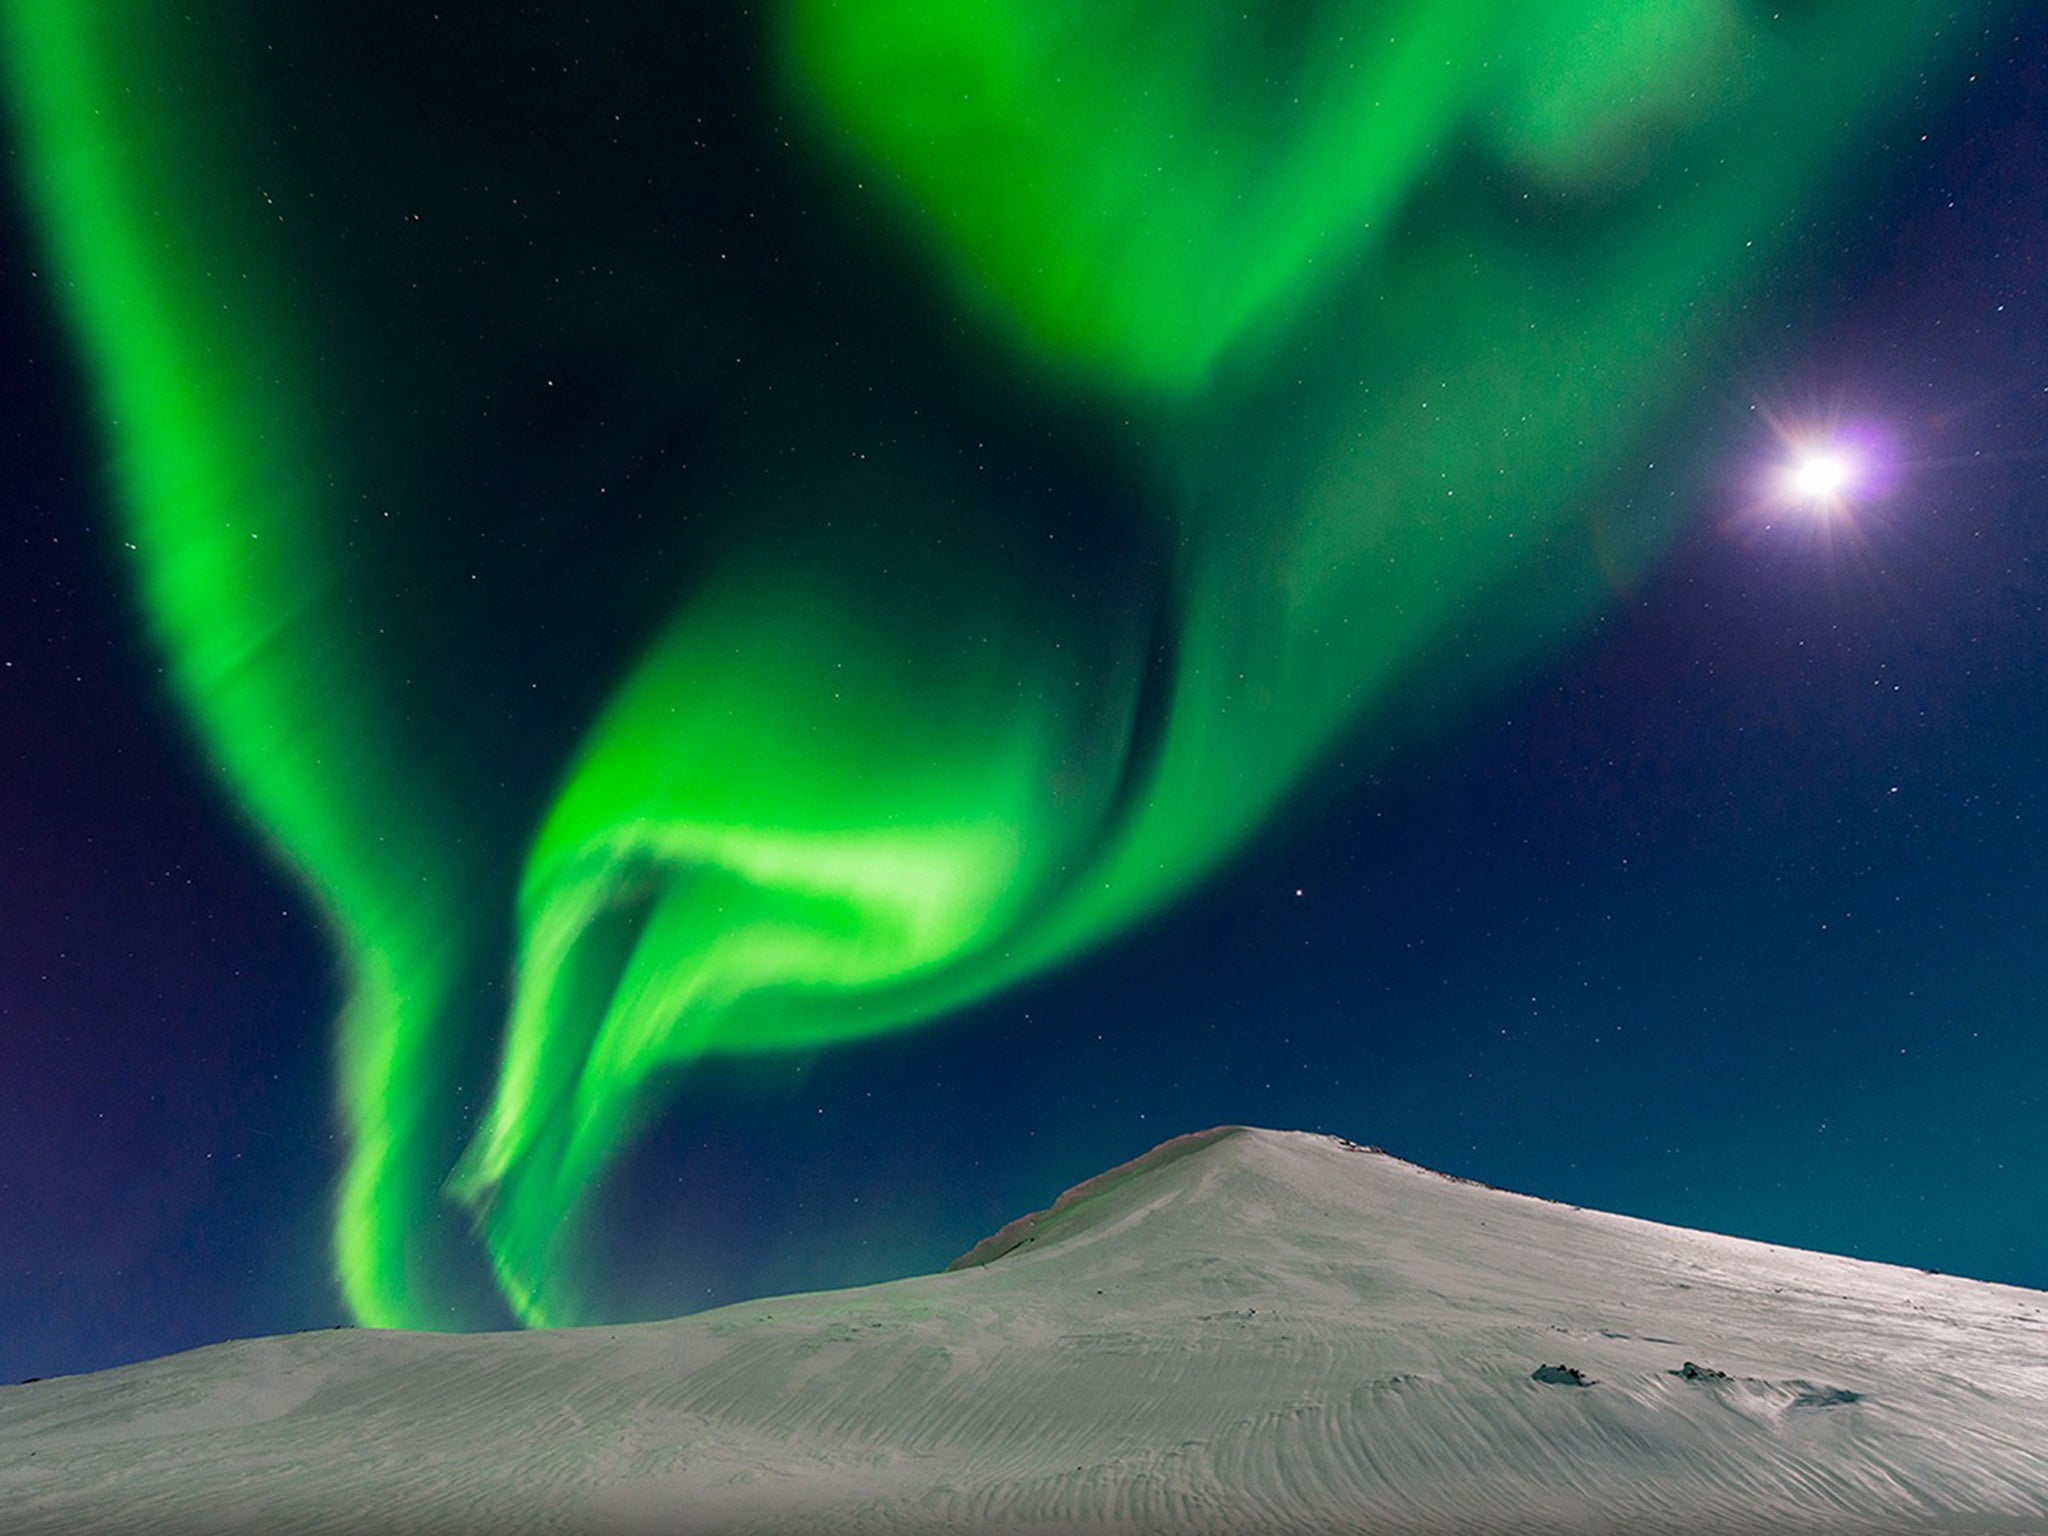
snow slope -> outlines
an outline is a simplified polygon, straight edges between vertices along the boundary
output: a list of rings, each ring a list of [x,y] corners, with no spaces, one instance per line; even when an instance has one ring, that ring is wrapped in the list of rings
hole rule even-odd
[[[2048,1295],[1657,1226],[1475,1187],[1327,1137],[1226,1128],[1170,1142],[989,1238],[946,1273],[844,1292],[775,1298],[665,1323],[556,1333],[448,1336],[331,1332],[234,1343],[111,1372],[0,1390],[0,1527],[9,1532],[872,1532],[1133,1530],[1219,1532],[2048,1532]]]

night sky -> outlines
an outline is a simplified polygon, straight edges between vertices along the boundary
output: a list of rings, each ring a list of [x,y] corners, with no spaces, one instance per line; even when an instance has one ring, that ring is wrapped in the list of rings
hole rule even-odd
[[[980,58],[986,36],[841,37],[823,4],[752,19],[374,5],[311,21],[233,3],[137,28],[107,55],[135,74],[130,143],[180,332],[152,336],[150,285],[52,254],[50,199],[88,195],[48,171],[0,229],[0,528],[0,1380],[88,1370],[228,1338],[358,1321],[440,1327],[646,1316],[931,1270],[1062,1188],[1175,1134],[1226,1121],[1331,1132],[1506,1188],[1661,1221],[2048,1288],[2048,720],[2048,27],[2015,8],[1897,4],[1898,59],[1822,0],[1778,12],[1700,2],[1671,36],[1560,38],[1491,35],[1486,6],[1415,6],[1410,31],[1472,63],[1404,96],[1423,149],[1355,174],[1347,47],[1391,89],[1415,73],[1314,6],[1246,46],[1204,7],[1182,52],[1114,42],[1053,88],[1043,35],[1008,45],[1029,93],[999,127],[878,83]],[[1836,506],[1786,495],[1779,466],[1833,436],[1875,446]],[[1765,69],[1780,24],[1842,47]],[[17,99],[37,0],[12,0]]]

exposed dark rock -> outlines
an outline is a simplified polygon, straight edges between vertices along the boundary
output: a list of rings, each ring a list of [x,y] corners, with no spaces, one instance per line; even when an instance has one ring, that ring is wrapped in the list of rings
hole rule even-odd
[[[1704,1381],[1717,1382],[1730,1380],[1727,1373],[1689,1361],[1670,1373],[1689,1381]]]

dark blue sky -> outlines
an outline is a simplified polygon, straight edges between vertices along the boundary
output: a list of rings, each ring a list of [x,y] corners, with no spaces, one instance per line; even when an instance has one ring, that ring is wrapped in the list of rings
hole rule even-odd
[[[2048,1288],[2048,722],[2048,35],[1985,46],[1968,99],[1885,153],[1893,182],[1882,200],[1814,229],[1792,323],[1744,346],[1701,391],[1688,442],[1690,532],[1667,562],[1566,654],[1397,755],[1362,759],[1204,892],[1120,943],[937,1026],[829,1053],[700,1071],[606,1193],[600,1229],[621,1251],[614,1307],[654,1315],[763,1291],[859,1282],[935,1266],[1063,1186],[1176,1133],[1223,1121],[1328,1130],[1508,1188],[1683,1224]],[[329,1106],[330,958],[304,904],[240,825],[166,701],[124,592],[79,378],[16,217],[0,246],[5,560],[0,570],[0,1379],[89,1369],[234,1336],[331,1324],[343,1315],[326,1275],[326,1204],[338,1156]],[[1747,474],[1772,441],[1754,405],[1796,413],[1836,404],[1890,425],[1908,465],[1897,493],[1830,538],[1742,519]]]

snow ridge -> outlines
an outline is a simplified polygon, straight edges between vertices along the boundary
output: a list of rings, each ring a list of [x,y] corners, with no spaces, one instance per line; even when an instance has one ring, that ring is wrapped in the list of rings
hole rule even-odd
[[[1169,1142],[994,1234],[942,1274],[838,1293],[783,1297],[641,1327],[467,1337],[334,1332],[237,1343],[92,1376],[0,1390],[0,1508],[16,1536],[79,1532],[893,1532],[1535,1533],[2048,1532],[2048,1295],[1652,1225],[1457,1182],[1331,1138],[1226,1127]]]

